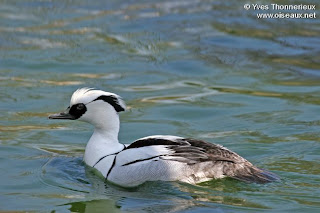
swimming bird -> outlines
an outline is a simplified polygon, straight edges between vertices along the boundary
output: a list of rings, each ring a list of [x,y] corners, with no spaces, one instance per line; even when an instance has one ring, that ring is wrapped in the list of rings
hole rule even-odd
[[[80,88],[73,93],[70,101],[70,105],[65,112],[50,115],[48,119],[60,119],[77,120],[87,122],[94,126],[94,131],[86,146],[84,157],[84,161],[87,165],[96,169],[104,176],[106,180],[117,185],[125,187],[134,187],[149,181],[179,181],[194,184],[220,178],[229,177],[247,182],[265,183],[277,180],[278,178],[275,174],[257,167],[245,159],[234,152],[220,145],[200,140],[168,135],[157,135],[145,137],[137,140],[132,143],[127,145],[119,143],[118,137],[120,125],[119,113],[126,110],[126,106],[120,95],[91,88]]]

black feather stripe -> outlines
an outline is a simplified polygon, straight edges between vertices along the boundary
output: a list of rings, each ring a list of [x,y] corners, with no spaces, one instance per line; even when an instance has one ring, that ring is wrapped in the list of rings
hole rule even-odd
[[[151,158],[140,159],[133,161],[130,162],[122,165],[123,166],[131,165],[132,164],[145,161],[153,159],[164,155],[156,155],[158,156],[149,157]]]
[[[114,96],[110,96],[102,95],[100,96],[93,101],[102,100],[108,103],[113,106],[116,111],[118,112],[125,111],[125,109],[120,105],[117,97]]]
[[[106,180],[114,167],[116,162],[116,160],[117,154],[114,158],[112,165],[109,170],[106,176]]]
[[[93,166],[94,167],[102,160],[107,157],[113,155],[117,155],[118,154],[126,148],[124,144],[123,145],[124,147],[121,151],[114,153],[106,155],[100,158]]]
[[[100,161],[109,156],[114,155],[114,154],[110,154],[105,156],[104,156],[99,159],[92,167],[95,167]],[[116,154],[118,153],[114,153]]]
[[[136,141],[128,146],[126,149],[135,148],[139,148],[147,146],[160,145],[184,145],[189,144],[188,142],[180,141],[174,141],[166,139],[158,138],[147,138],[145,139],[141,139]]]

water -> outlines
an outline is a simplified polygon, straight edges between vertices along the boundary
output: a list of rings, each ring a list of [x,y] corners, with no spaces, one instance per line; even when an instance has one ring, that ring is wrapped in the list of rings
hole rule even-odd
[[[0,143],[0,210],[5,211],[68,212],[209,212],[315,212],[320,206],[320,142],[319,138],[320,86],[320,38],[319,19],[290,20],[268,19],[260,20],[255,17],[256,11],[243,9],[243,4],[238,1],[115,1],[25,1],[0,1],[0,85],[1,134]],[[73,90],[85,86],[94,87],[117,93],[127,101],[128,110],[121,114],[121,129],[120,140],[124,143],[129,143],[140,137],[156,134],[169,134],[202,139],[221,144],[235,151],[260,167],[273,171],[282,178],[280,182],[264,185],[248,184],[228,179],[212,181],[195,186],[181,183],[149,183],[132,190],[123,189],[105,183],[83,164],[82,157],[86,143],[92,132],[92,127],[85,123],[70,121],[52,121],[47,119],[47,115],[66,109]],[[292,4],[297,1],[280,1],[284,4]],[[313,1],[303,1],[309,5]],[[274,2],[264,1],[266,5]]]

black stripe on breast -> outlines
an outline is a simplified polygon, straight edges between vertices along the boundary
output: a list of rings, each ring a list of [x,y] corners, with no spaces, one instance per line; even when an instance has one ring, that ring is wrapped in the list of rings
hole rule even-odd
[[[160,145],[185,145],[190,143],[182,141],[181,140],[177,141],[167,140],[169,139],[155,138],[146,138],[148,139],[144,139],[138,140],[128,146],[126,149],[134,148],[138,148],[147,146]]]
[[[125,111],[125,109],[120,105],[117,97],[111,96],[102,95],[100,96],[93,101],[102,100],[108,103],[113,106],[116,111],[118,112]]]
[[[109,154],[100,158],[93,166],[94,167],[102,160],[107,157],[118,154],[120,152],[116,152],[118,153]]]
[[[93,166],[94,167],[102,160],[107,157],[109,156],[118,154],[126,148],[124,144],[123,143],[124,148],[120,151],[115,153],[106,155],[100,158]]]
[[[114,167],[116,162],[117,154],[114,158],[112,165],[109,170],[106,176],[106,180]]]

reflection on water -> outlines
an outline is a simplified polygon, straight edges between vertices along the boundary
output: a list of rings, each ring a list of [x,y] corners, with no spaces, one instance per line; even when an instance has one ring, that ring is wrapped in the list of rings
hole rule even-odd
[[[72,212],[77,212],[81,213],[90,212],[105,212],[106,210],[111,213],[113,213],[122,212],[119,210],[121,209],[116,207],[115,202],[106,199],[103,199],[99,200],[95,200],[80,202],[75,202],[63,204],[62,206],[67,206],[71,213]]]
[[[319,207],[319,121],[320,87],[319,82],[320,54],[319,19],[257,19],[255,10],[244,10],[242,1],[185,0],[181,1],[157,1],[145,0],[137,2],[109,1],[60,1],[56,0],[40,1],[11,1],[1,1],[0,14],[0,166],[2,173],[0,177],[0,206],[3,211],[21,211],[92,212],[106,209],[116,212],[228,212],[287,211],[316,212]],[[247,184],[228,179],[212,181],[195,186],[178,183],[149,183],[133,190],[126,190],[110,185],[86,169],[81,159],[92,128],[81,122],[47,121],[48,114],[66,109],[72,91],[83,86],[94,87],[117,93],[125,99],[129,109],[120,115],[122,120],[120,138],[123,143],[130,143],[137,138],[155,134],[170,134],[203,139],[221,144],[237,152],[259,166],[275,172],[281,177],[281,182],[267,185]],[[283,4],[317,4],[313,1],[282,1]]]

